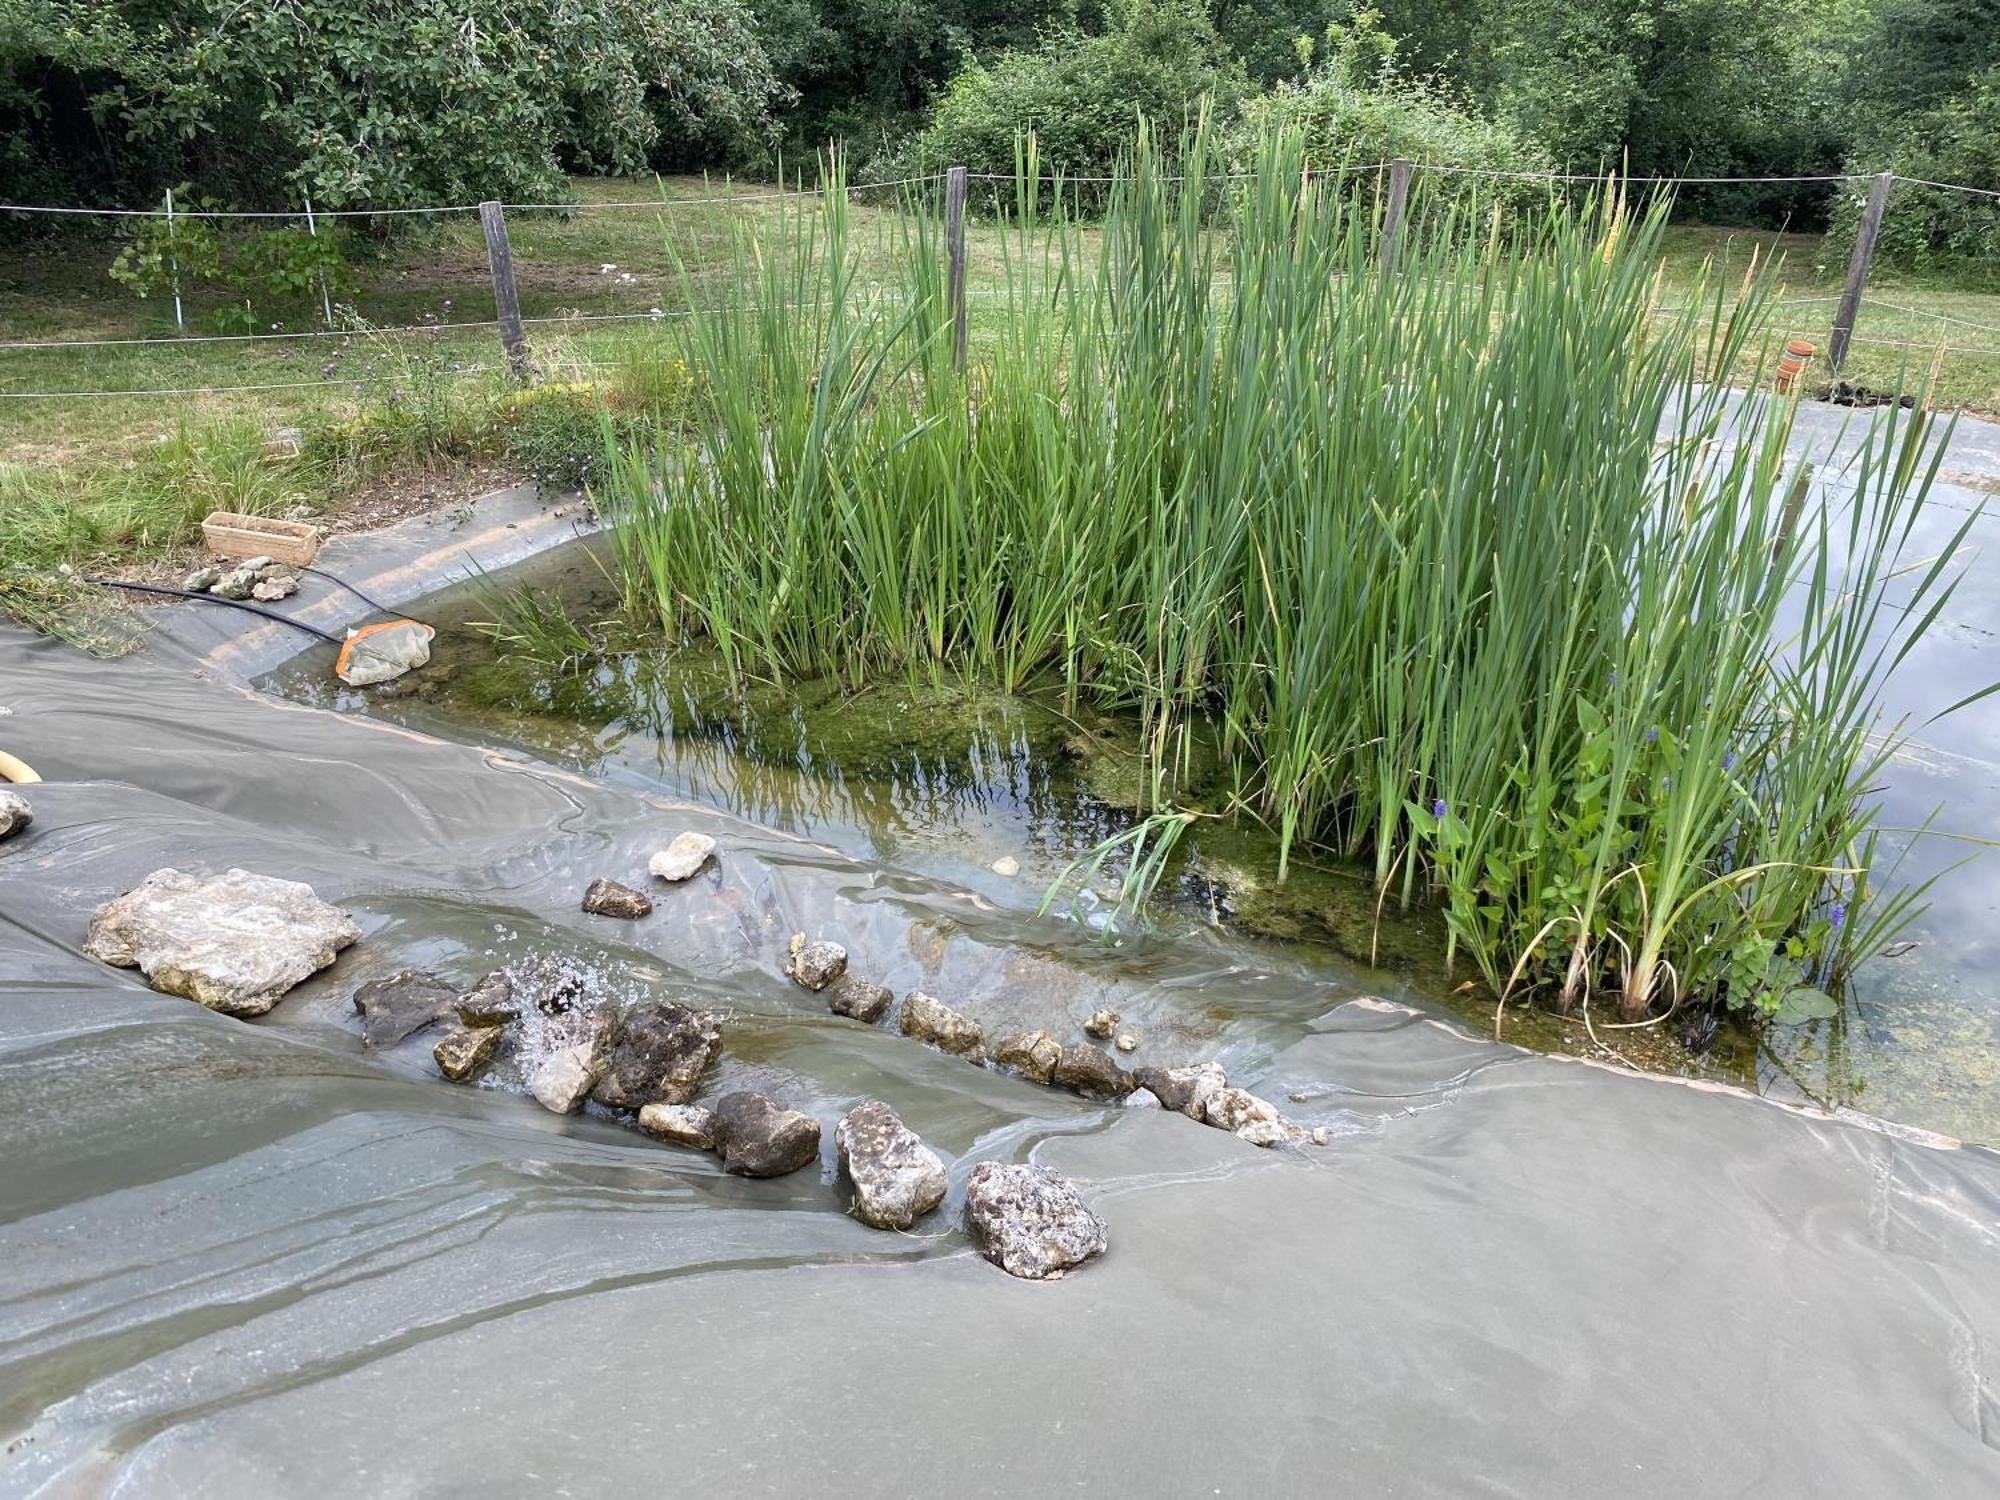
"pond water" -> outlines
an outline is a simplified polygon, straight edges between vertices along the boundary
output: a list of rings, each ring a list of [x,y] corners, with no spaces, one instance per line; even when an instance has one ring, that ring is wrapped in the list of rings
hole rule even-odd
[[[721,712],[708,674],[632,663],[582,683],[511,675],[451,630],[435,670],[395,696],[330,694],[323,654],[252,692],[200,647],[101,663],[0,627],[0,742],[43,772],[32,827],[0,845],[0,1496],[242,1497],[669,1492],[699,1494],[1466,1494],[1994,1494],[2000,1483],[2000,1153],[1493,1043],[1424,1015],[1462,1015],[1423,921],[1389,926],[1380,965],[1360,962],[1374,918],[1364,881],[1322,870],[1281,908],[1259,899],[1268,851],[1203,825],[1195,877],[1122,941],[1035,908],[1046,880],[1123,817],[1120,766],[1047,704],[917,692]],[[596,1109],[558,1117],[508,1085],[456,1087],[439,1078],[427,1033],[368,1052],[352,1004],[357,987],[409,966],[461,983],[527,954],[573,958],[617,997],[687,998],[720,1016],[724,1043],[702,1095],[761,1088],[829,1126],[862,1099],[887,1099],[947,1162],[947,1201],[906,1235],[853,1219],[829,1138],[814,1169],[752,1182]],[[1991,1139],[1975,1069],[1992,1056],[1992,889],[1982,861],[1940,883],[1921,949],[1869,971],[1844,1020],[1682,1066]],[[870,978],[954,999],[990,1026],[1063,1029],[1109,1005],[1141,1036],[1134,1064],[1210,1058],[1331,1143],[1268,1151],[1165,1111],[1091,1102],[843,1018],[777,972],[788,935],[802,928],[842,940]],[[253,1022],[159,993],[81,952],[90,913],[162,866],[240,867],[305,882],[356,917],[362,940]],[[965,1179],[989,1160],[1039,1162],[1072,1177],[1109,1226],[1110,1250],[1059,1285],[1017,1282],[979,1259],[963,1221]],[[1971,715],[1933,728],[1884,794],[1898,822],[1947,793],[1956,818],[1991,806],[1992,765]],[[642,880],[648,855],[682,827],[718,837],[723,857],[634,923],[579,912],[591,878]],[[1937,692],[1980,661],[1992,590],[1961,595],[1962,656],[1910,679]]]
[[[443,627],[432,670],[394,686],[368,690],[329,688],[323,661],[302,658],[273,684],[282,692],[452,738],[512,748],[612,783],[666,793],[824,844],[903,875],[951,883],[1002,909],[1032,914],[1053,882],[1100,839],[1129,827],[1145,794],[1127,726],[1049,697],[998,697],[959,683],[894,683],[851,694],[825,682],[731,688],[721,665],[699,650],[620,657],[576,672],[501,657],[472,623],[488,617],[493,583],[522,584],[562,598],[584,619],[610,610],[604,568],[586,545],[435,598],[416,611]],[[2000,675],[2000,560],[1994,518],[1976,514],[2000,477],[2000,454],[1991,427],[1972,423],[1956,435],[1909,556],[1925,560],[1971,521],[1960,555],[1969,574],[1921,646],[1897,671],[1883,712],[1920,726],[1881,790],[1882,823],[1895,830],[1932,827],[1932,834],[1889,833],[1890,885],[1931,882],[1927,910],[1889,956],[1864,966],[1833,1020],[1759,1030],[1727,1025],[1707,1049],[1692,1054],[1669,1027],[1588,1036],[1580,1023],[1540,1012],[1510,1012],[1503,1035],[1542,1050],[1618,1058],[1649,1070],[1743,1084],[1778,1098],[1857,1110],[1969,1140],[2000,1142],[2000,861],[1981,841],[2000,836],[2000,694],[1930,723],[1936,712]],[[1110,943],[1143,949],[1151,934],[1204,943],[1247,960],[1316,966],[1343,987],[1384,995],[1490,1032],[1492,1003],[1442,967],[1443,927],[1432,915],[1380,907],[1366,872],[1301,860],[1278,882],[1275,841],[1254,828],[1211,818],[1195,824],[1170,881],[1139,924],[1115,919],[1116,869],[1057,900],[1046,922],[1081,922]],[[1836,519],[1850,499],[1843,472],[1865,422],[1805,407],[1794,444],[1815,460],[1814,496]]]

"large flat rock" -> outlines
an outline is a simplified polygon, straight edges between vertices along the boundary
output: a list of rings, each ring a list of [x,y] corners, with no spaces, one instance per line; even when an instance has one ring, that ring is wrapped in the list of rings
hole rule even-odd
[[[185,997],[232,1016],[257,1016],[269,1011],[288,990],[332,963],[339,952],[360,938],[360,928],[346,912],[318,899],[309,885],[232,868],[218,876],[168,867],[156,871],[135,888],[100,907],[91,920],[85,950],[91,957],[118,967],[138,967],[156,990]]]

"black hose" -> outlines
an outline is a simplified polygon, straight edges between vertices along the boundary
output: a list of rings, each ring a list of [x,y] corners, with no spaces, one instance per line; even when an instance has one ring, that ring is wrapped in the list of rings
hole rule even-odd
[[[246,600],[234,600],[207,593],[170,586],[135,582],[85,575],[78,575],[87,583],[149,594],[195,600],[236,608],[295,628],[336,646],[343,644],[343,638],[280,612]]]
[[[299,565],[298,570],[326,580],[341,588],[378,614],[409,619],[375,600],[351,584],[331,573],[308,565]],[[425,622],[415,621],[420,624]]]

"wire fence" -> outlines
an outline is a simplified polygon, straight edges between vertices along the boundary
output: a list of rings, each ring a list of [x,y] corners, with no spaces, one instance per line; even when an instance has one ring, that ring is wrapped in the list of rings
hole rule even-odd
[[[351,310],[344,310],[345,326],[335,318],[333,300],[322,291],[326,328],[188,334],[183,327],[162,335],[0,339],[0,355],[87,351],[148,354],[217,345],[307,347],[325,340],[461,335],[497,330],[512,362],[518,364],[527,328],[588,328],[690,317],[699,309],[688,307],[587,311],[572,308],[552,315],[521,316],[506,246],[505,212],[575,214],[642,209],[668,214],[687,209],[731,208],[818,196],[822,190],[800,184],[790,188],[575,202],[458,204],[388,209],[285,210],[177,209],[170,202],[149,209],[0,204],[0,213],[178,220],[315,221],[469,214],[481,216],[491,254],[496,223],[502,253],[489,261],[493,283],[475,295],[493,295],[497,316],[361,323]],[[1411,173],[1665,187],[1722,184],[1786,184],[1871,181],[1878,190],[1870,211],[1878,217],[1888,181],[2000,199],[2000,191],[1915,178],[1834,174],[1749,177],[1702,176],[1637,178],[1614,173],[1531,172],[1433,163],[1384,161],[1315,169],[1314,177],[1388,176],[1391,218],[1398,219]],[[2000,339],[2000,323],[1870,297],[1869,309],[1938,325],[1937,339],[1856,333],[1854,324],[1867,267],[1864,253],[1843,294],[1778,297],[1770,305],[1778,310],[1834,306],[1833,341],[1841,355],[1848,345],[2000,360],[2000,343],[1970,342],[1956,330]],[[79,389],[0,389],[0,401],[27,401],[211,397],[357,386],[358,377],[334,375],[330,364],[324,378]],[[1015,182],[1014,175],[951,170],[846,185],[850,196],[942,183],[963,200],[966,182]],[[965,288],[960,281],[952,290],[955,300],[1008,295],[1000,289]],[[504,366],[476,364],[453,369],[453,377],[502,371]],[[1082,175],[1049,179],[1053,183],[1109,183],[1115,177]],[[1696,309],[1685,303],[1655,308],[1659,315],[1680,315]],[[1802,314],[1784,320],[1809,333]],[[565,364],[588,369],[594,362],[566,359]],[[179,276],[173,298],[180,322]]]

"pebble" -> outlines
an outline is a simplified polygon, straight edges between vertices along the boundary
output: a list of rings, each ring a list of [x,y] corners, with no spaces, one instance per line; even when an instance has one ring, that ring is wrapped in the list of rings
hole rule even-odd
[[[700,871],[714,855],[717,846],[714,838],[692,831],[684,831],[676,836],[666,848],[654,854],[649,862],[649,872],[655,878],[670,882],[685,881]]]

